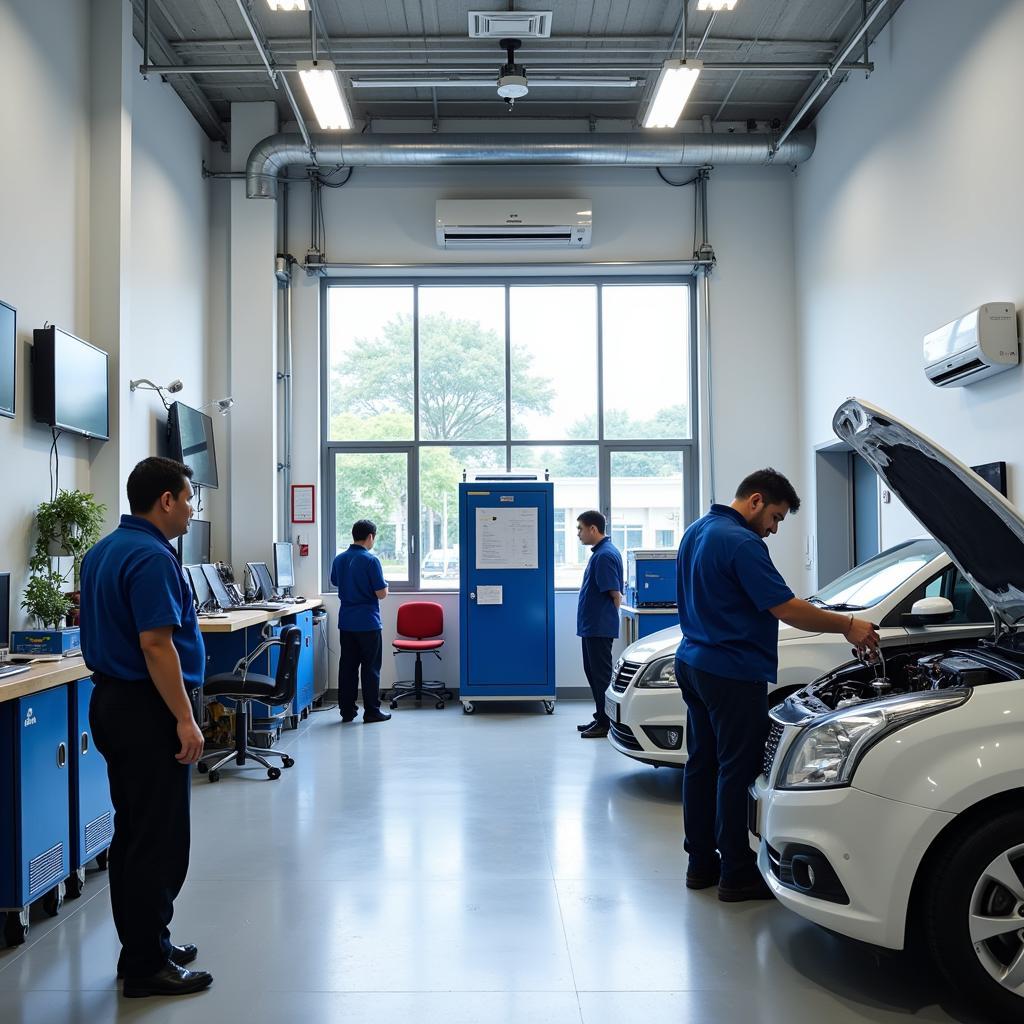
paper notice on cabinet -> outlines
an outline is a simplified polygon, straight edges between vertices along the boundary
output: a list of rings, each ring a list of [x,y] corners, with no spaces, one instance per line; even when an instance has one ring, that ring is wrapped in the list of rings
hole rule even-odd
[[[476,569],[535,569],[539,567],[538,537],[538,508],[476,508]]]
[[[478,605],[501,605],[503,602],[503,588],[499,585],[485,585],[477,587],[477,601]]]

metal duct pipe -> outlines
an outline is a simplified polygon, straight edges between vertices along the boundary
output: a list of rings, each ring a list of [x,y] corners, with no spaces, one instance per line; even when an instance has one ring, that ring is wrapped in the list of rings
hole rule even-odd
[[[620,133],[560,134],[548,133],[501,133],[478,135],[400,134],[358,135],[342,141],[335,135],[313,135],[312,140],[319,166],[410,167],[453,165],[521,165],[525,164],[603,166],[671,166],[796,164],[809,160],[814,148],[814,133],[808,130],[793,134],[782,147],[774,148],[774,137],[764,134],[714,134],[640,135]],[[253,148],[247,162],[247,194],[249,198],[276,198],[278,174],[291,165],[310,166],[310,153],[299,134],[278,134],[264,139]]]

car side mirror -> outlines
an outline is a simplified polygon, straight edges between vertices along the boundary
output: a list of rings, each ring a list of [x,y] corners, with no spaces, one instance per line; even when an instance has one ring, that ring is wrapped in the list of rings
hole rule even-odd
[[[924,626],[940,624],[947,621],[955,615],[955,608],[949,599],[942,597],[927,597],[914,602],[910,612],[902,615],[904,625],[919,626]]]

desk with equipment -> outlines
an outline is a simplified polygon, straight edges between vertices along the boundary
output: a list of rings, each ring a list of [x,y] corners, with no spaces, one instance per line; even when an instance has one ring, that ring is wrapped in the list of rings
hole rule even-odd
[[[676,551],[672,549],[652,549],[648,550],[630,550],[627,555],[627,574],[625,599],[621,607],[624,644],[628,645],[655,632],[678,624],[678,612],[676,604]]]

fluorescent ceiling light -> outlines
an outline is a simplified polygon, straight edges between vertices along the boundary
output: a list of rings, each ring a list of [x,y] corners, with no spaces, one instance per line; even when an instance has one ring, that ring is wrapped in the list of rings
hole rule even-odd
[[[267,0],[270,9],[276,11],[304,11],[309,10],[309,5],[308,0]]]
[[[698,10],[709,10],[713,11],[730,10],[734,10],[736,6],[737,0],[698,0],[697,7]]]
[[[297,70],[320,127],[324,130],[348,130],[352,128],[352,119],[336,71],[335,63],[328,60],[309,61],[300,59],[297,63]]]
[[[703,65],[701,61],[668,60],[664,62],[658,78],[654,94],[643,121],[643,128],[674,128],[678,121],[687,100],[698,78]]]

